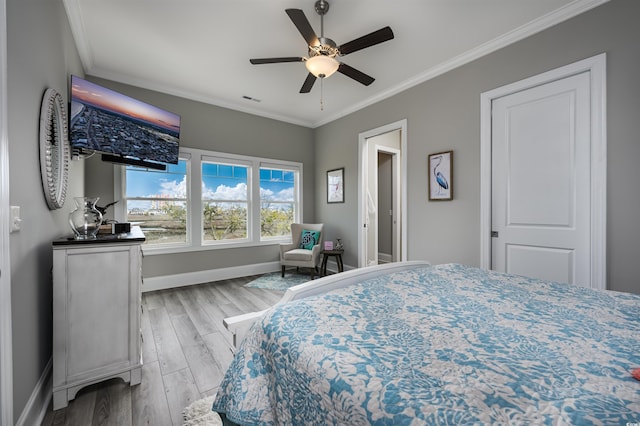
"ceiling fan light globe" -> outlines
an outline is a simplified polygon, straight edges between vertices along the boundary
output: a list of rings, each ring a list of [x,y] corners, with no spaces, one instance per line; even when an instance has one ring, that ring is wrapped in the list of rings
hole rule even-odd
[[[305,61],[305,65],[309,72],[315,76],[319,78],[325,78],[330,76],[337,71],[339,66],[339,62],[335,58],[327,56],[320,55],[314,56]]]

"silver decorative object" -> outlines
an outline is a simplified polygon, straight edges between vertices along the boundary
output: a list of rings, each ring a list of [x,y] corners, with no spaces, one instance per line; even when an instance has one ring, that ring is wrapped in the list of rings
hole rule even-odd
[[[69,214],[69,223],[75,235],[75,239],[80,240],[95,239],[102,222],[102,214],[97,210],[95,205],[99,198],[83,197],[75,197],[76,209]]]

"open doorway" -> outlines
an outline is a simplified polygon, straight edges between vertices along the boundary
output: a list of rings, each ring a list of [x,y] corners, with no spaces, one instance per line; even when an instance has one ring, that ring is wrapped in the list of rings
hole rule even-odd
[[[379,151],[377,161],[378,178],[377,180],[378,220],[377,232],[378,238],[378,263],[389,263],[395,261],[398,255],[393,238],[397,221],[393,215],[398,213],[394,207],[394,199],[396,196],[394,177],[394,164],[395,156],[391,153]]]
[[[398,122],[359,134],[359,180],[358,184],[359,202],[359,267],[386,262],[407,260],[406,245],[406,161],[402,153],[406,150],[406,119]]]

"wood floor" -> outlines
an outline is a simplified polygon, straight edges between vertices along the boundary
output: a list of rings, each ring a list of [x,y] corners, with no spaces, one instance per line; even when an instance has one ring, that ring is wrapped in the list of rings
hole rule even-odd
[[[142,383],[132,387],[118,379],[111,380],[82,389],[68,407],[54,412],[50,406],[42,424],[47,426],[54,425],[84,426],[93,425],[144,425],[161,426],[182,425],[182,410],[193,401],[214,394],[232,358],[230,335],[221,323],[224,317],[265,309],[279,300],[283,292],[243,287],[256,276],[146,293],[142,297],[142,348],[143,356]]]

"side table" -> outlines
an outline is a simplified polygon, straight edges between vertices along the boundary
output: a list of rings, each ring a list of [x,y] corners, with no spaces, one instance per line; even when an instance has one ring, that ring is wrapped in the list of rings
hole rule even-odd
[[[53,242],[53,374],[53,411],[66,407],[69,401],[75,399],[77,392],[84,387],[112,378],[119,378],[133,386],[141,383],[142,369],[140,324],[141,318],[142,252],[141,245],[146,239],[139,227],[131,227],[131,232],[121,235],[99,234],[97,238],[90,240],[60,239]]]
[[[338,267],[338,272],[343,272],[343,266],[342,255],[344,251],[343,249],[335,249],[331,250],[322,250],[323,259],[321,265],[321,272],[322,276],[327,276],[327,261],[330,256],[334,256]]]

